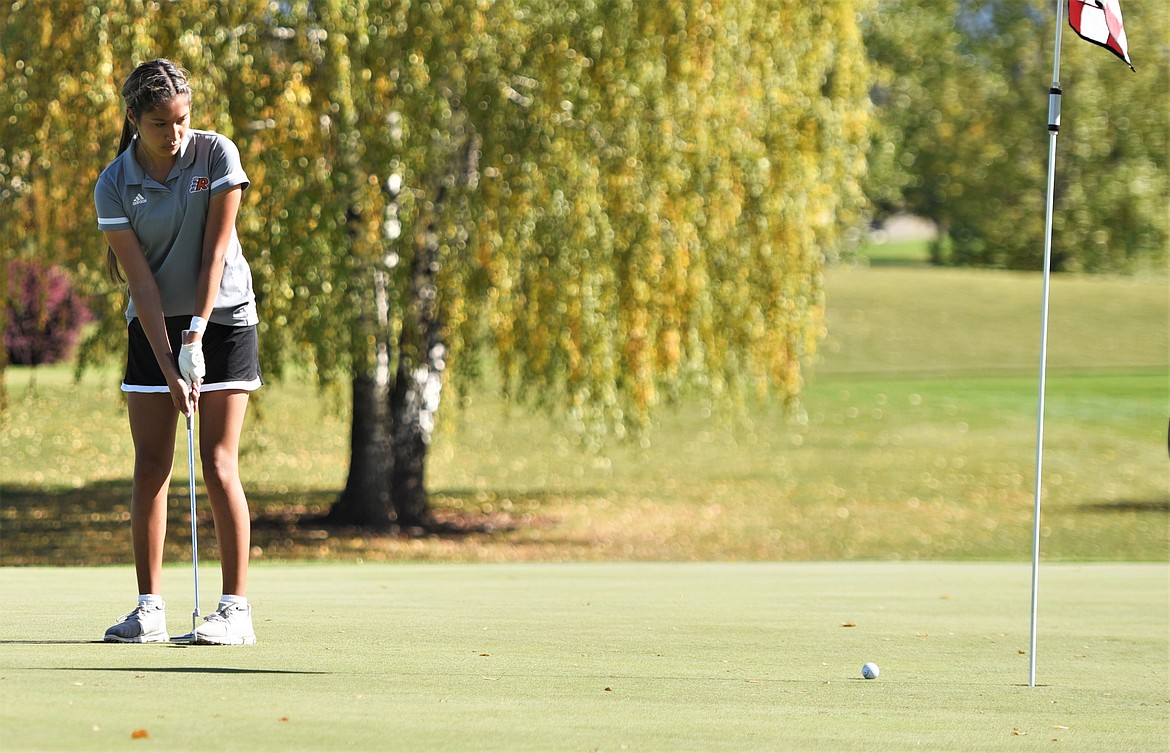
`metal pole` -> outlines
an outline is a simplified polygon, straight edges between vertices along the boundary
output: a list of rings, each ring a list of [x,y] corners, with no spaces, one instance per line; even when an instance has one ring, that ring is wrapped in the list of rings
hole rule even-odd
[[[1059,73],[1064,11],[1064,0],[1057,0],[1057,7],[1053,75],[1050,91],[1048,124],[1049,136],[1049,151],[1046,208],[1039,377],[1033,538],[1029,658],[1029,687],[1036,687],[1036,676],[1037,625],[1041,518],[1042,477],[1048,328],[1050,289],[1052,235],[1057,138],[1060,126],[1061,90],[1059,80]]]

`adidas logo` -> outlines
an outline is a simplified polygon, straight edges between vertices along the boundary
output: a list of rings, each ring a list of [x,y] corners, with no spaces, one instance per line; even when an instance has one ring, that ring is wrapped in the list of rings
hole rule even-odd
[[[132,205],[135,206],[147,203],[147,199],[139,192],[132,202]]]

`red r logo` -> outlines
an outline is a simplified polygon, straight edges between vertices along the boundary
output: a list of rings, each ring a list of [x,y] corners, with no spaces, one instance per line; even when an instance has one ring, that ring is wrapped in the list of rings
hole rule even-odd
[[[205,191],[209,189],[210,182],[207,177],[194,177],[190,185],[190,193],[194,193],[200,191]]]

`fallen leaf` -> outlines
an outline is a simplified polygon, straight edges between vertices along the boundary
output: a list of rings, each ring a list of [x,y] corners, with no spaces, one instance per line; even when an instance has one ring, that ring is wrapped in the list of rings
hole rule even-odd
[[[132,732],[130,737],[133,739],[145,739],[149,737],[149,733],[144,729],[140,729]]]
[[[1018,649],[1017,652],[1020,655],[1025,655],[1026,653],[1026,651],[1022,649]]]
[[[1013,728],[1012,732],[1013,736],[1025,736],[1029,733],[1019,728]]]
[[[608,687],[608,686],[603,689],[607,692],[611,692],[613,691],[612,687]]]
[[[1067,726],[1061,725],[1056,725],[1055,724],[1054,729],[1061,730],[1066,730],[1071,729]]]
[[[857,625],[856,623],[852,622],[843,622],[840,627],[849,628],[856,627]]]
[[[481,657],[489,657],[492,655],[489,653],[479,653],[478,655]]]
[[[281,717],[278,721],[286,723],[290,721],[289,717]]]

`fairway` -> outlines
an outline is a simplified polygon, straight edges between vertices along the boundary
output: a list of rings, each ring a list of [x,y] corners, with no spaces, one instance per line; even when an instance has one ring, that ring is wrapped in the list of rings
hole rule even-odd
[[[1033,523],[1040,275],[905,267],[837,268],[827,271],[828,333],[801,398],[802,416],[792,416],[772,398],[735,407],[695,396],[662,409],[649,435],[593,448],[560,417],[501,397],[489,385],[447,394],[427,466],[431,503],[444,519],[479,521],[481,529],[460,537],[389,537],[320,528],[299,518],[325,513],[344,487],[349,463],[350,416],[343,400],[291,375],[258,391],[241,445],[241,469],[252,506],[254,560],[625,561],[1030,560]],[[1054,281],[1045,447],[1043,553],[1050,561],[1166,561],[1170,548],[1170,469],[1166,452],[1170,306],[1165,279],[1063,277]],[[0,419],[0,445],[6,462],[0,479],[1,565],[125,564],[132,560],[128,527],[133,454],[115,368],[93,369],[76,381],[69,365],[5,370],[10,409]],[[168,560],[189,556],[185,436],[178,436]],[[203,482],[197,478],[203,557],[217,557]]]
[[[387,751],[858,750],[1161,751],[1170,737],[1167,576],[1165,564],[1049,564],[1042,569],[1038,688],[1026,687],[1030,569],[1023,564],[935,563],[614,564],[476,564],[260,565],[252,573],[259,645],[243,648],[111,645],[94,642],[125,604],[117,600],[134,580],[130,568],[7,568],[0,571],[0,686],[4,751],[94,750]],[[190,625],[190,570],[177,565],[165,571],[172,634]],[[870,660],[881,666],[878,680],[861,680],[860,666]]]

